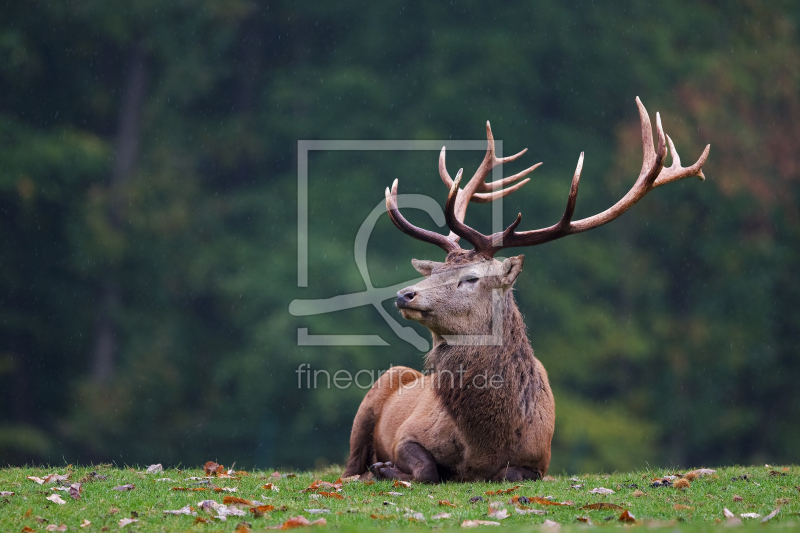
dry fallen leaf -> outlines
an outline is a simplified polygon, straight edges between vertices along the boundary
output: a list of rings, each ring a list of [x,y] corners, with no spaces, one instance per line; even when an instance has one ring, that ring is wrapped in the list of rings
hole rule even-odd
[[[516,513],[521,515],[530,514],[543,515],[548,513],[543,510],[529,508],[522,506],[515,508]]]
[[[53,494],[49,496],[46,499],[59,505],[63,505],[67,502],[61,498],[58,494]]]
[[[395,480],[393,484],[394,487],[402,487],[409,488],[412,486],[410,482],[401,480]]]
[[[109,510],[109,514],[115,514],[119,513],[119,509],[115,507],[111,506]]]
[[[47,531],[53,531],[62,532],[67,531],[68,528],[67,528],[66,524],[61,524],[63,525],[58,526],[54,524],[50,524],[44,529]]]
[[[84,519],[82,523],[81,522],[80,527],[86,527],[90,525],[91,525],[91,523],[88,519]]]
[[[12,496],[16,493],[9,491],[0,491],[0,497],[7,497]]]
[[[163,472],[163,466],[160,464],[155,464],[148,466],[145,472],[149,474],[154,473],[159,473]]]
[[[626,523],[635,523],[636,521],[635,517],[628,510],[624,510],[620,515],[618,519],[618,521]]]
[[[687,479],[684,478],[676,480],[673,484],[673,487],[677,489],[684,489],[689,488],[691,484],[690,483]]]
[[[761,522],[764,523],[770,520],[776,516],[780,511],[782,506],[778,506],[775,510],[773,510],[770,514],[763,518]]]
[[[384,520],[397,518],[396,514],[386,515],[372,514],[370,515],[372,519],[379,519]]]
[[[276,529],[285,530],[308,526],[319,525],[324,525],[328,522],[323,518],[311,522],[303,516],[298,516],[287,519],[282,525],[269,527],[266,529]]]
[[[610,489],[602,487],[599,487],[588,491],[589,493],[598,494],[612,494],[616,492],[611,489]]]
[[[138,519],[126,518],[119,520],[119,527],[121,528],[126,526],[132,523],[138,522]]]
[[[34,529],[28,526],[24,526],[22,530],[23,533],[31,533],[35,531]]]
[[[401,496],[404,494],[397,492],[392,491],[384,493],[393,496]]]
[[[566,502],[554,502],[544,498],[538,497],[532,497],[528,498],[529,502],[538,504],[542,505],[561,506],[566,506],[573,505],[573,502],[570,501]]]
[[[438,500],[438,505],[443,506],[445,506],[456,507],[456,505],[452,503],[448,500]]]
[[[761,518],[761,515],[757,513],[743,513],[739,515],[741,516],[739,517],[746,518]]]
[[[636,489],[632,494],[633,497],[637,497],[637,498],[645,496],[645,494],[643,491]]]
[[[251,531],[251,526],[249,523],[245,522],[240,522],[236,527],[234,531],[234,533],[247,533]]]
[[[208,461],[204,466],[204,472],[209,476],[216,475],[225,474],[225,467],[212,461]]]
[[[330,498],[339,499],[344,499],[344,497],[343,496],[339,494],[334,492],[329,492],[321,491],[317,493],[317,494],[321,496]]]
[[[494,495],[507,494],[512,492],[522,487],[519,485],[517,486],[506,489],[499,489],[495,491],[489,491],[485,492],[485,494],[490,495]]]
[[[500,509],[496,509],[489,505],[488,512],[488,517],[500,520],[502,520],[509,517],[509,513],[507,509],[504,508]]]
[[[619,510],[621,511],[626,509],[618,505],[606,502],[598,502],[600,503],[595,503],[584,506],[579,508],[581,510]]]
[[[224,496],[223,500],[223,504],[228,505],[237,505],[252,506],[254,505],[252,501],[237,497],[233,496]]]
[[[717,471],[710,469],[697,469],[686,473],[683,477],[688,479],[691,481],[698,478],[708,475],[714,475]]]
[[[547,528],[556,529],[560,529],[561,525],[560,523],[547,519],[543,522],[543,527]]]
[[[692,507],[680,504],[674,504],[673,507],[674,510],[691,510],[695,508],[693,507]]]
[[[70,497],[71,497],[76,500],[80,500],[81,496],[80,495],[82,491],[82,484],[80,483],[75,483],[70,486],[68,490]]]
[[[468,528],[472,527],[476,527],[484,525],[489,526],[498,526],[502,525],[498,522],[489,521],[481,520],[466,520],[462,522],[461,527]]]
[[[730,511],[729,509],[725,508],[723,510],[723,515],[727,518],[735,518],[735,514]]]
[[[589,525],[594,525],[590,518],[588,517],[577,517],[576,519],[580,522],[585,523]]]
[[[434,520],[446,519],[451,518],[451,514],[449,513],[444,512],[433,515],[432,518]]]
[[[133,484],[124,484],[126,485],[117,486],[112,489],[112,490],[119,491],[129,491],[135,489],[135,485]]]
[[[743,501],[743,499],[742,497],[738,495],[734,495],[732,499],[733,499],[734,502],[739,502]]]

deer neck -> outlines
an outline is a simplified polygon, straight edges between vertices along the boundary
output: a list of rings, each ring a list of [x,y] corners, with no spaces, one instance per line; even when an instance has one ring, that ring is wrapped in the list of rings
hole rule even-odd
[[[535,393],[538,389],[540,380],[524,322],[510,291],[506,294],[503,309],[502,339],[498,345],[452,345],[441,339],[426,357],[426,368],[432,373],[434,387],[437,395],[456,422],[466,439],[476,445],[482,444],[485,439],[491,438],[492,442],[484,443],[494,448],[502,444],[496,440],[507,434],[510,446],[515,430],[520,427],[535,405]]]

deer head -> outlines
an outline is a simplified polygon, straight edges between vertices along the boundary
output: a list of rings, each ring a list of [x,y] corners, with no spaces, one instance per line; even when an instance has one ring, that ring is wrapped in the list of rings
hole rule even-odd
[[[581,220],[573,221],[584,155],[580,155],[573,178],[564,214],[557,223],[547,228],[518,232],[521,214],[502,232],[485,235],[463,223],[469,202],[481,203],[490,202],[514,192],[528,182],[529,178],[519,181],[538,167],[539,163],[513,176],[489,183],[485,180],[494,167],[521,157],[527,149],[507,158],[497,158],[490,123],[486,126],[488,146],[483,162],[464,188],[460,188],[463,169],[458,171],[454,181],[446,170],[444,147],[441,152],[439,162],[440,177],[449,190],[445,207],[445,218],[451,233],[446,236],[414,226],[401,215],[397,207],[397,180],[385,191],[387,210],[392,221],[400,230],[414,238],[437,245],[449,253],[444,263],[412,260],[414,266],[426,279],[397,293],[396,305],[406,319],[418,321],[432,331],[435,338],[444,335],[473,335],[486,333],[492,314],[492,294],[500,294],[504,300],[523,266],[524,256],[511,257],[501,262],[493,258],[499,251],[506,248],[538,245],[573,234],[583,232],[605,224],[620,216],[654,188],[693,175],[703,179],[702,167],[711,148],[708,144],[695,165],[683,167],[672,140],[664,134],[659,113],[657,119],[658,146],[654,147],[652,128],[647,111],[637,96],[636,101],[640,116],[643,150],[643,163],[639,176],[630,191],[615,204],[603,212]],[[672,160],[671,167],[664,168],[668,142]],[[460,237],[473,246],[472,250],[463,250],[459,244]]]

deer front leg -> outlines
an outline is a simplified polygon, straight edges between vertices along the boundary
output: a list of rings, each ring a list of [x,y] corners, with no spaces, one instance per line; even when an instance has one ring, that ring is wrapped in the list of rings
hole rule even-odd
[[[509,466],[503,468],[489,479],[492,481],[498,482],[507,481],[514,482],[524,480],[538,480],[542,478],[542,476],[540,472],[529,468],[517,466]]]
[[[398,445],[395,452],[395,458],[396,464],[391,462],[377,463],[370,466],[370,470],[378,479],[398,479],[406,481],[413,481],[432,483],[438,483],[440,479],[436,465],[430,452],[416,442],[406,441]]]

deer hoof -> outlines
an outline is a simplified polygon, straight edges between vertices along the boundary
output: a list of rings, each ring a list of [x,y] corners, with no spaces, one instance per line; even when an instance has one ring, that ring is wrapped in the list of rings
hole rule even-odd
[[[378,479],[392,479],[396,477],[395,475],[397,471],[395,466],[392,462],[379,462],[374,464],[369,467],[369,471]]]

